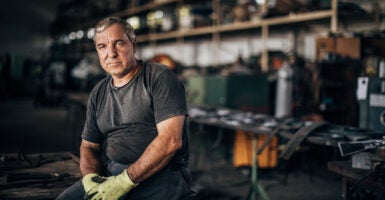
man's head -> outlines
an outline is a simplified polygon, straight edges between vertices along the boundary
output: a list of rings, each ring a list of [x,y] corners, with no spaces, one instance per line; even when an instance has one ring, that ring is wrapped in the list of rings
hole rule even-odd
[[[100,63],[102,67],[107,73],[111,74],[113,78],[123,79],[128,76],[131,71],[137,67],[137,63],[135,57],[136,48],[135,35],[133,28],[125,20],[118,18],[110,17],[100,21],[95,27],[94,42],[98,55]]]

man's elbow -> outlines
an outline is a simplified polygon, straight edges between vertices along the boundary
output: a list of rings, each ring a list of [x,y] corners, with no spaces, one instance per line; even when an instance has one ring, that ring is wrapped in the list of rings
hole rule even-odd
[[[170,152],[174,153],[180,149],[182,148],[183,143],[181,139],[174,139],[170,141],[168,145],[168,146],[170,150]]]

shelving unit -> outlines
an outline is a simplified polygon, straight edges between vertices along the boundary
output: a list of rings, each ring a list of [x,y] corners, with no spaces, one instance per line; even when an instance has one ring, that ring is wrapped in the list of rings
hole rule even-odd
[[[209,27],[205,27],[197,28],[190,30],[178,30],[170,32],[160,33],[152,33],[136,37],[138,43],[144,42],[162,40],[171,39],[181,37],[189,37],[202,35],[206,34],[210,34],[226,32],[237,31],[241,31],[245,30],[271,26],[310,21],[333,17],[335,13],[331,10],[326,10],[324,11],[317,11],[309,13],[294,14],[289,16],[278,17],[256,21],[237,22],[237,23],[221,25],[214,25]],[[332,31],[337,28],[331,28],[331,32]]]
[[[219,23],[215,23],[211,26],[196,28],[189,30],[179,30],[162,33],[153,33],[137,36],[137,43],[143,43],[148,42],[153,44],[159,41],[171,39],[177,39],[177,41],[184,41],[177,38],[195,37],[196,36],[212,34],[213,43],[217,45],[220,41],[220,34],[228,32],[242,31],[254,29],[262,29],[262,36],[261,38],[263,42],[262,55],[262,70],[267,71],[268,69],[268,49],[266,43],[269,37],[269,26],[276,26],[294,23],[306,22],[329,18],[331,19],[330,26],[330,32],[337,32],[337,0],[332,0],[332,5],[331,9],[297,14],[290,14],[290,15],[252,21],[239,22],[221,25]],[[133,12],[122,12],[112,15],[121,17],[127,15],[132,15],[146,10],[146,8],[155,8],[154,3],[134,9],[129,9]],[[213,5],[214,9],[219,6],[219,1],[213,1]],[[179,1],[165,1],[164,4]],[[267,0],[265,0],[265,7],[267,4]]]
[[[263,42],[262,55],[262,70],[267,71],[268,69],[268,50],[266,42],[269,37],[269,26],[277,26],[287,24],[305,22],[314,21],[322,19],[331,18],[330,27],[330,32],[337,32],[337,0],[332,0],[332,8],[328,10],[324,10],[311,12],[307,13],[293,14],[287,16],[283,16],[259,20],[255,21],[237,22],[236,23],[220,25],[217,23],[211,26],[206,27],[196,28],[187,31],[185,30],[178,30],[170,32],[162,33],[151,33],[143,35],[137,37],[137,42],[140,43],[148,42],[153,43],[157,41],[190,37],[212,34],[213,43],[218,45],[220,41],[220,33],[242,31],[254,29],[261,29],[262,34],[261,38]],[[219,1],[213,1],[213,7],[220,5],[214,5]],[[265,5],[268,3],[265,1]]]
[[[215,47],[219,47],[221,35],[230,32],[258,30],[261,30],[262,50],[262,71],[268,71],[268,51],[267,42],[269,38],[269,28],[273,26],[277,26],[291,24],[309,22],[330,18],[330,32],[337,32],[337,0],[331,0],[331,9],[316,11],[312,11],[307,13],[291,14],[289,15],[263,19],[253,21],[237,22],[229,24],[219,24],[218,16],[213,22],[211,26],[194,28],[187,30],[176,30],[168,32],[151,32],[144,34],[139,34],[137,37],[138,44],[157,46],[157,42],[169,40],[175,40],[177,46],[184,45],[184,38],[193,38],[198,36],[211,35],[214,48]],[[137,2],[136,0],[129,2],[131,3],[128,9],[109,14],[108,16],[125,17],[133,16],[142,13],[161,7],[175,4],[177,7],[184,4],[186,0],[156,0],[153,2],[148,3],[144,5],[136,6]],[[101,18],[89,21],[74,27],[77,29],[87,27],[92,27]],[[214,12],[218,12],[221,5],[219,0],[213,0],[212,5]],[[214,50],[214,67],[217,59],[216,52]],[[265,0],[265,10],[267,7],[268,0]],[[88,47],[85,49],[93,49]],[[86,47],[89,44],[85,44]]]

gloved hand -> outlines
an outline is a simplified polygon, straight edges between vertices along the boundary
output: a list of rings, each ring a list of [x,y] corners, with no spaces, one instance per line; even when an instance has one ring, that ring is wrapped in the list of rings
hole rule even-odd
[[[98,185],[102,182],[105,182],[103,181],[99,180],[104,178],[95,173],[90,173],[83,177],[82,182],[85,192],[87,193],[93,188]]]
[[[89,190],[86,194],[85,199],[98,200],[117,200],[121,198],[131,190],[132,188],[137,186],[130,178],[126,170],[125,169],[122,173],[116,176],[113,176],[106,178],[106,180],[95,187]]]

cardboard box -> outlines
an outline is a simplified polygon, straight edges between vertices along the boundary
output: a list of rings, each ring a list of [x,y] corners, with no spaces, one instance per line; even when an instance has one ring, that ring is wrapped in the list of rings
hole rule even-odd
[[[343,57],[349,57],[355,59],[360,59],[361,57],[361,40],[358,38],[317,38],[316,43],[316,56],[317,60],[323,60],[328,59],[327,54],[337,54]]]
[[[337,38],[336,53],[344,57],[349,57],[355,59],[360,59],[361,57],[361,42],[359,38]]]
[[[336,46],[335,38],[317,38],[316,41],[316,56],[317,60],[322,60],[326,56],[325,53],[334,53],[336,48],[335,46]]]

